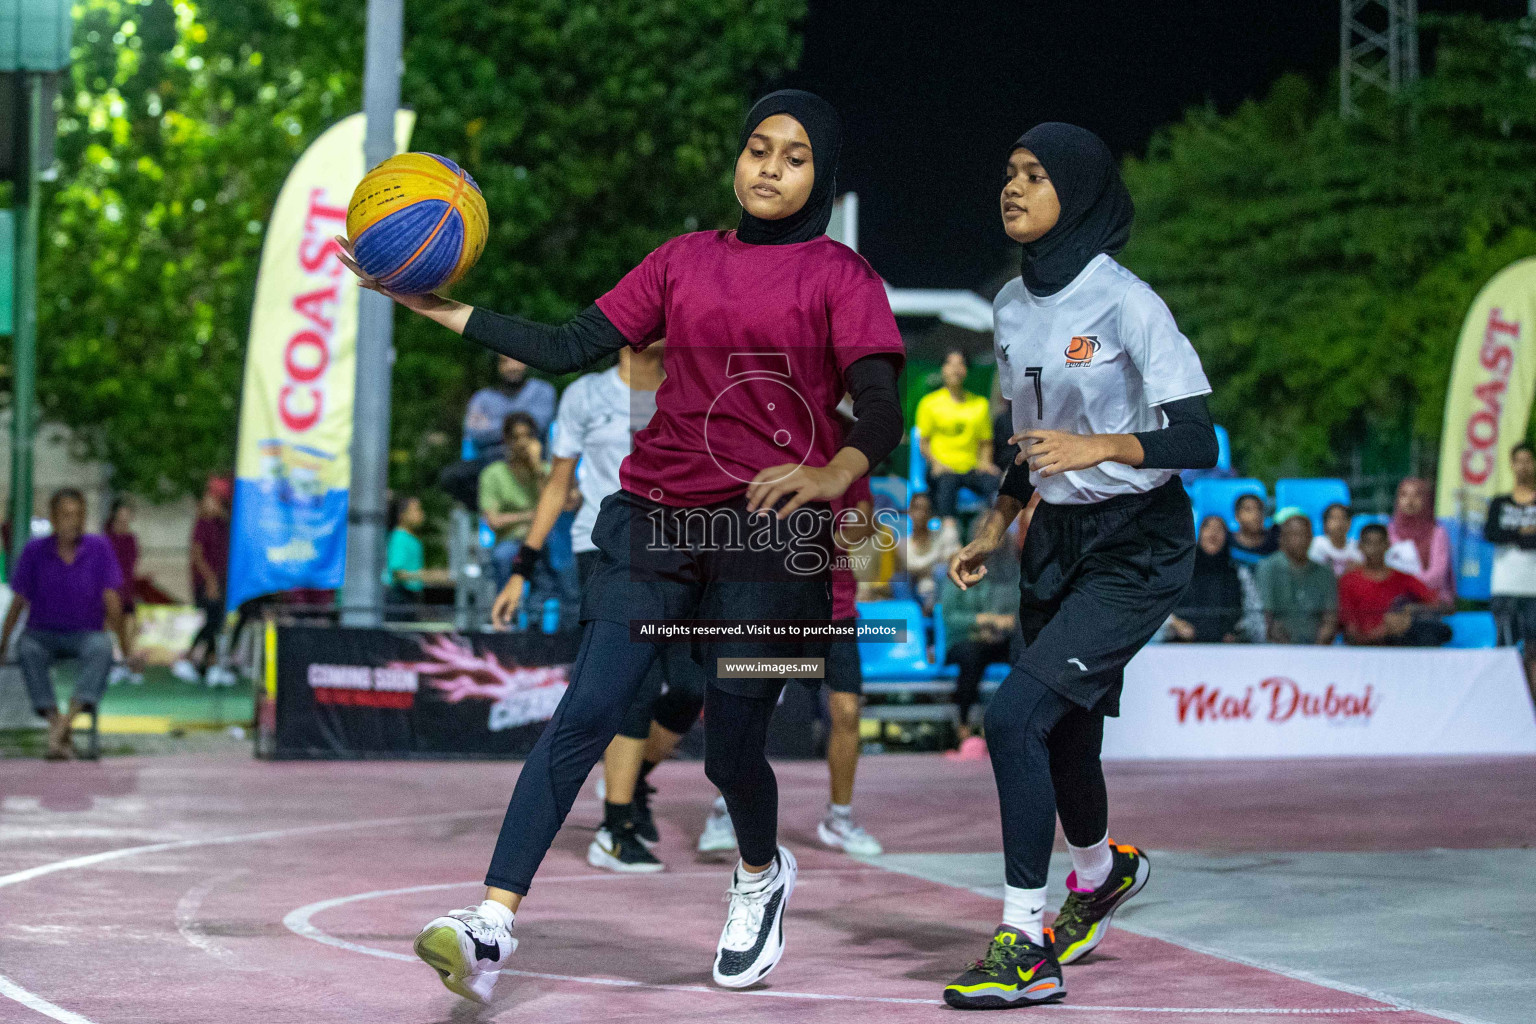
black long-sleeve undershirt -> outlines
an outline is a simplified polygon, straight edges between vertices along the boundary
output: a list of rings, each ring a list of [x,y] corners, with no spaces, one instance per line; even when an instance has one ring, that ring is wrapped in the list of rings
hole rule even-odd
[[[1167,426],[1156,430],[1133,433],[1141,444],[1144,456],[1139,468],[1183,470],[1188,469],[1207,469],[1215,466],[1219,455],[1218,445],[1206,398],[1202,395],[1170,402],[1160,406],[1168,421]],[[998,494],[1013,497],[1022,504],[1027,504],[1035,489],[1029,479],[1028,461],[1023,464],[1006,466]]]
[[[475,307],[462,333],[469,340],[546,372],[561,373],[582,369],[625,347],[629,343],[595,303],[562,325],[554,326]],[[900,355],[870,355],[854,361],[844,373],[844,382],[852,399],[856,421],[844,443],[864,453],[872,468],[884,460],[902,440],[904,429],[897,384]]]

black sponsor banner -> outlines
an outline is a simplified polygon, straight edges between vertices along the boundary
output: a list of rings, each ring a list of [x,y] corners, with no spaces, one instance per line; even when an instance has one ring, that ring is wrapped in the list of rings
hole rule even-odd
[[[296,626],[277,629],[275,758],[418,757],[526,757],[567,688],[567,667],[575,659],[579,632],[461,634]]]

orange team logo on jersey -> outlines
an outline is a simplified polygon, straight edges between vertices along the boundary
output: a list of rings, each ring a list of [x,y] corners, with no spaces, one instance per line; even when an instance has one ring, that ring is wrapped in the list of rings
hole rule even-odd
[[[1097,336],[1073,336],[1070,341],[1065,351],[1067,367],[1087,366],[1091,365],[1091,361],[1101,346]]]

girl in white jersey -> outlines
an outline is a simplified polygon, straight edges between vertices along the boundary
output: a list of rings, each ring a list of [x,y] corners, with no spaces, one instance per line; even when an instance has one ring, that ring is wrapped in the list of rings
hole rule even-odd
[[[1204,397],[1210,390],[1199,359],[1159,296],[1111,257],[1127,243],[1134,209],[1108,148],[1091,131],[1047,122],[1021,136],[1009,156],[1001,202],[1005,232],[1024,245],[1022,272],[995,299],[995,347],[1002,395],[1011,400],[1017,459],[1006,470],[995,505],[972,541],[950,562],[950,576],[962,589],[985,575],[984,563],[1034,492],[1041,496],[1022,552],[1020,623],[1027,644],[988,707],[984,726],[1000,797],[1007,877],[1003,918],[986,955],[944,990],[945,1002],[960,1008],[1005,1008],[1058,1000],[1066,993],[1060,965],[1082,958],[1102,940],[1114,912],[1145,885],[1150,871],[1146,855],[1131,845],[1112,845],[1107,835],[1107,799],[1100,760],[1104,717],[1117,715],[1125,665],[1165,622],[1191,578],[1195,545],[1191,507],[1176,472],[1214,466],[1218,450]],[[1050,930],[1043,927],[1046,877],[1058,814],[1073,858],[1069,895]]]

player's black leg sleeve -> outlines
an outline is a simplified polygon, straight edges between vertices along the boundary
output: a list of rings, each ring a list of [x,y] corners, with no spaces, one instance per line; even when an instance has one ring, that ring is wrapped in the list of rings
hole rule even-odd
[[[988,705],[985,721],[986,736],[1000,801],[1007,885],[1022,888],[1037,888],[1045,886],[1055,832],[1056,810],[1048,736],[1075,706],[1022,670],[1013,669]]]
[[[616,735],[631,739],[644,740],[648,737],[655,704],[661,692],[663,680],[662,657],[658,656],[652,663],[634,697],[630,702]]]
[[[577,657],[570,670],[568,689],[525,763],[514,790],[485,881],[487,885],[526,895],[533,877],[589,773],[617,731],[626,710],[657,654],[655,645],[631,642],[627,624],[598,620],[587,621]]]
[[[1103,738],[1104,717],[1074,705],[1049,735],[1047,740],[1058,815],[1068,844],[1081,847],[1089,846],[1102,840],[1107,833],[1108,800],[1100,756]]]
[[[735,828],[742,862],[751,865],[768,864],[777,851],[777,824],[778,794],[775,776],[764,752],[768,728],[777,700],[777,693],[764,697],[745,697],[727,693],[717,687],[707,688],[705,712],[705,774],[722,793]]]
[[[689,644],[666,644],[661,646],[660,659],[666,685],[664,691],[655,701],[652,710],[652,719],[663,728],[678,735],[686,734],[697,721],[704,706],[704,697],[707,681],[702,668],[693,660]]]

